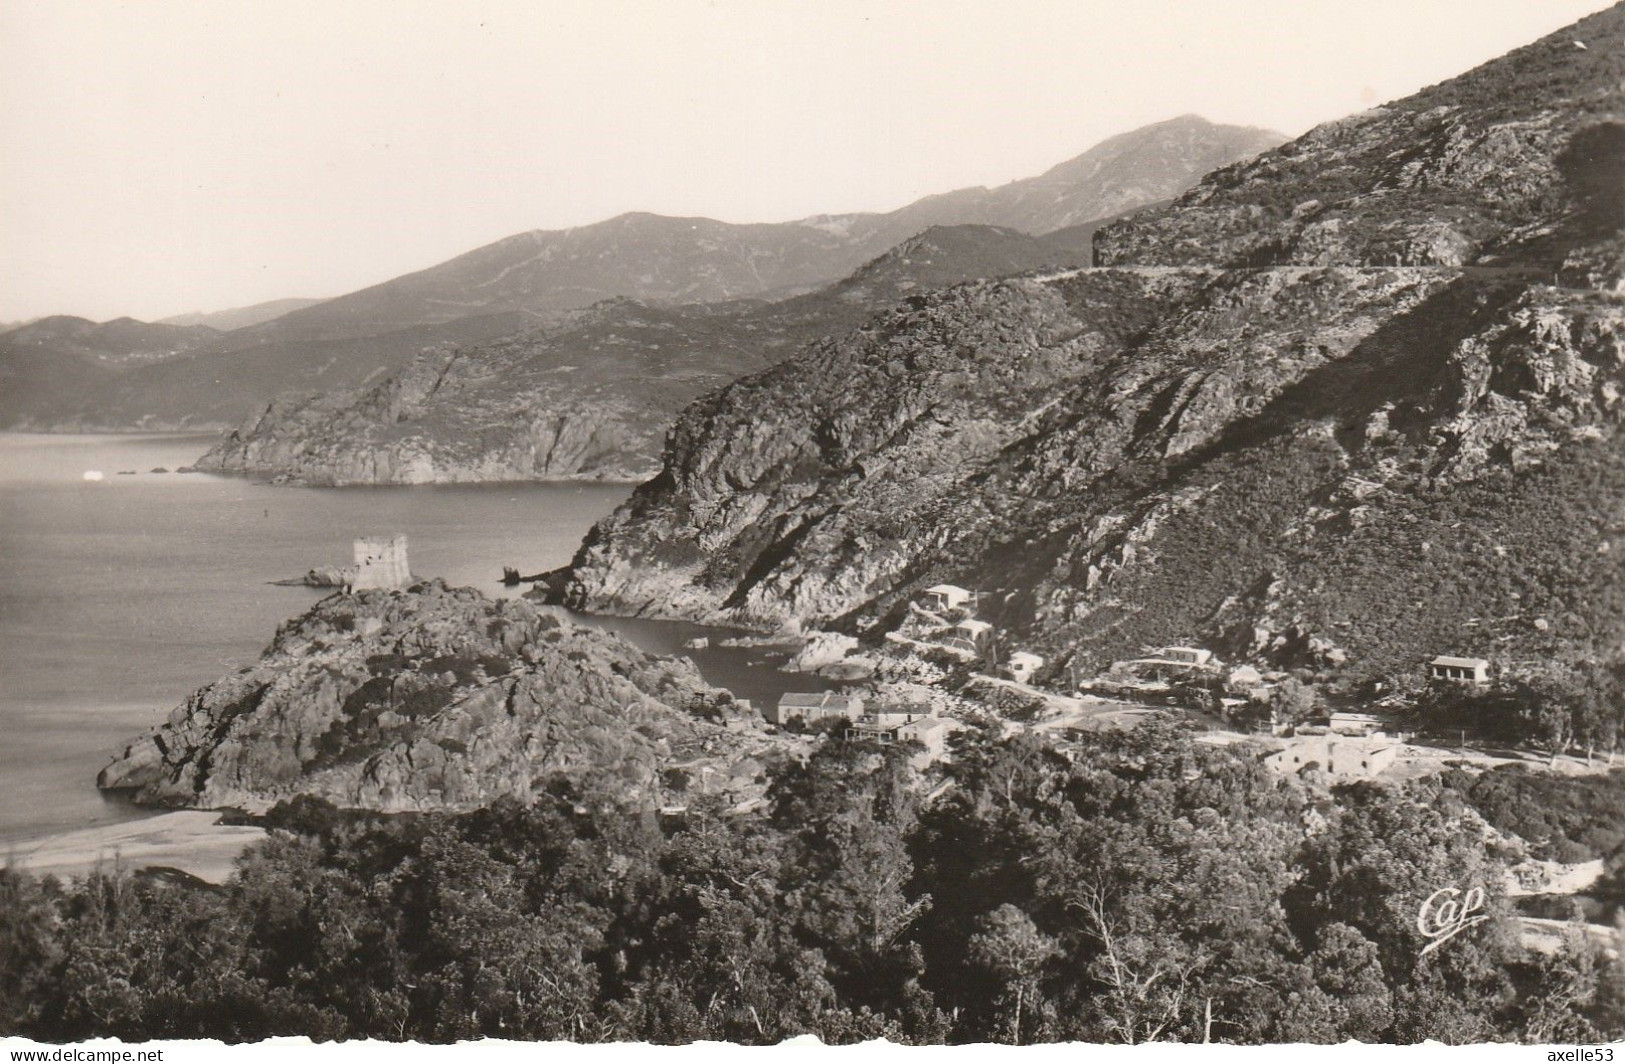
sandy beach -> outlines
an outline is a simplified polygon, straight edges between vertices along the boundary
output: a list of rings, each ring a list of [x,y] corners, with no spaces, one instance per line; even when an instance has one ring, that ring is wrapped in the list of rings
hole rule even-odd
[[[50,874],[63,878],[87,875],[99,865],[107,868],[116,864],[130,870],[158,867],[175,868],[210,883],[223,883],[235,868],[234,862],[249,845],[267,836],[263,828],[219,823],[222,813],[187,810],[167,813],[144,819],[62,833],[5,845],[0,860],[41,875]]]

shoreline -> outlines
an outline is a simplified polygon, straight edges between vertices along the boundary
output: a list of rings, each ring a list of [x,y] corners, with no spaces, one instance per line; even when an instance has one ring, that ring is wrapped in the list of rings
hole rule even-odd
[[[154,440],[210,439],[231,431],[230,427],[219,430],[194,427],[184,428],[103,429],[79,427],[52,429],[33,427],[16,427],[0,429],[0,436],[17,437],[36,437],[54,442],[59,442],[77,437],[84,437],[100,442],[111,439]]]
[[[268,837],[268,832],[260,827],[221,824],[225,812],[210,810],[168,810],[138,819],[46,834],[32,839],[0,842],[0,863],[40,876],[53,875],[63,879],[84,877],[98,868],[119,867],[133,872],[145,869],[174,869],[207,883],[222,884],[236,868],[236,860],[251,845]]]

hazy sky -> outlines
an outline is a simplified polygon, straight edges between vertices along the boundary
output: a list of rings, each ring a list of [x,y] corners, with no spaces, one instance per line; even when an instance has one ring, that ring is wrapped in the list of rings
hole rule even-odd
[[[647,2],[423,0],[152,1],[0,0],[0,321],[57,313],[151,318],[291,296],[331,296],[422,267],[518,231],[590,223],[631,209],[769,222],[824,212],[892,209],[924,194],[1033,175],[1112,134],[1187,112],[1291,133],[1446,78],[1608,5],[1602,0],[657,0]]]

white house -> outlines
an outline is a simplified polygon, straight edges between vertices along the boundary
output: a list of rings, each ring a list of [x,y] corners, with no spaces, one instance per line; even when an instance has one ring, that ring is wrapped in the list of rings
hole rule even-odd
[[[831,692],[816,693],[786,693],[779,700],[776,706],[764,711],[764,716],[771,724],[782,725],[797,717],[807,724],[815,724],[837,717],[855,721],[862,713],[864,701],[861,695],[854,694],[848,695]]]
[[[973,647],[979,649],[985,646],[992,636],[993,628],[991,623],[978,619],[968,618],[955,625],[954,633],[957,638],[967,641]]]
[[[848,740],[864,740],[886,745],[910,741],[918,742],[925,747],[928,758],[934,758],[943,754],[948,729],[946,722],[934,716],[907,716],[901,720],[895,720],[895,714],[872,714],[849,725],[844,734]]]
[[[1329,716],[1329,727],[1331,732],[1343,735],[1370,735],[1374,733],[1381,733],[1387,728],[1387,720],[1375,714],[1352,712],[1334,712]]]
[[[1038,655],[1024,651],[1016,651],[1011,654],[1007,663],[1007,669],[1013,679],[1023,683],[1029,682],[1033,676],[1045,663],[1045,659]]]
[[[962,608],[973,599],[973,592],[954,585],[940,584],[926,589],[924,593],[926,605],[938,611],[942,611]]]
[[[1486,659],[1446,656],[1440,655],[1428,663],[1428,674],[1430,679],[1457,681],[1480,685],[1488,683],[1490,664]]]
[[[1371,778],[1390,767],[1397,757],[1398,748],[1394,746],[1317,738],[1295,743],[1266,757],[1265,762],[1273,769],[1288,774],[1295,774],[1310,763],[1316,764],[1331,777],[1340,779]]]
[[[1149,656],[1112,663],[1113,673],[1125,673],[1143,678],[1148,676],[1163,679],[1171,677],[1184,677],[1197,672],[1205,672],[1218,668],[1211,651],[1199,648],[1183,647],[1163,647],[1152,652]]]

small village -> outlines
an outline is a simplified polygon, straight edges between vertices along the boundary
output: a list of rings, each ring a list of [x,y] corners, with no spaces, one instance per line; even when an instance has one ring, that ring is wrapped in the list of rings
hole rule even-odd
[[[864,651],[853,637],[821,631],[803,639],[783,670],[818,676],[824,683],[820,690],[788,692],[759,709],[743,698],[731,704],[779,732],[880,745],[917,744],[914,764],[922,769],[948,756],[950,734],[993,713],[1007,735],[1024,730],[1046,738],[1066,754],[1082,731],[1132,727],[1151,718],[1187,722],[1199,728],[1198,741],[1217,745],[1252,744],[1265,765],[1287,776],[1315,772],[1328,783],[1424,775],[1454,762],[1491,765],[1530,760],[1529,752],[1473,743],[1465,728],[1452,735],[1422,734],[1406,713],[1411,703],[1399,693],[1321,703],[1310,688],[1286,671],[1264,671],[1249,663],[1227,664],[1208,648],[1182,645],[1151,647],[1091,677],[1051,667],[1045,657],[1022,647],[1006,647],[995,624],[977,614],[983,595],[974,589],[943,583],[927,587],[908,603],[906,618],[878,651]],[[406,535],[356,538],[353,565],[331,571],[346,592],[404,587],[411,582]],[[1417,664],[1420,683],[1470,690],[1487,689],[1495,674],[1487,658],[1438,654]],[[771,636],[731,640],[738,645],[775,645]],[[688,649],[708,649],[708,636],[689,641]],[[1570,772],[1592,767],[1588,761],[1564,764]]]
[[[870,682],[833,691],[787,693],[761,715],[775,728],[826,734],[832,741],[917,744],[911,763],[920,770],[952,757],[947,738],[955,731],[996,719],[1005,736],[1024,731],[1045,739],[1063,755],[1073,759],[1086,732],[1130,728],[1149,720],[1184,722],[1198,729],[1196,742],[1252,751],[1274,773],[1321,787],[1364,781],[1404,781],[1467,765],[1482,769],[1518,763],[1570,774],[1607,769],[1615,759],[1541,757],[1531,750],[1484,742],[1462,729],[1453,735],[1418,732],[1412,700],[1396,693],[1324,705],[1291,673],[1223,662],[1208,648],[1179,645],[1146,648],[1141,656],[1114,662],[1101,674],[1087,677],[1052,668],[1043,656],[1023,648],[1001,649],[996,625],[976,615],[979,593],[954,584],[929,586],[909,604],[906,623],[885,635],[886,647],[880,655],[857,652],[855,640],[823,642],[851,653],[826,653],[823,675],[867,675]],[[1582,894],[1605,875],[1600,859],[1566,863],[1525,857],[1510,867],[1503,889],[1511,899]],[[1487,690],[1495,678],[1495,665],[1485,658],[1438,654],[1417,663],[1418,685],[1470,696]],[[1520,941],[1530,950],[1549,954],[1561,948],[1570,925],[1524,911],[1519,917]],[[1606,937],[1606,928],[1595,927],[1586,933]]]
[[[905,622],[884,636],[886,646],[876,653],[860,650],[855,639],[813,639],[828,649],[800,666],[823,677],[856,678],[836,691],[789,692],[761,714],[774,727],[821,732],[850,741],[917,742],[921,766],[948,756],[948,735],[994,710],[1006,734],[1024,730],[1047,738],[1065,754],[1083,731],[1130,727],[1149,719],[1185,721],[1199,729],[1198,741],[1217,745],[1252,744],[1265,766],[1288,776],[1313,772],[1329,784],[1376,778],[1408,778],[1439,770],[1450,763],[1495,764],[1528,760],[1559,768],[1560,758],[1537,759],[1532,752],[1477,741],[1469,731],[1432,735],[1417,726],[1408,696],[1380,691],[1367,698],[1324,699],[1289,672],[1263,670],[1249,663],[1227,664],[1208,648],[1182,645],[1153,646],[1090,677],[1051,666],[1044,656],[1022,647],[1007,647],[994,623],[978,615],[979,592],[947,583],[927,587],[909,603]],[[1488,659],[1441,653],[1417,662],[1417,686],[1484,690],[1496,673]],[[1562,758],[1562,770],[1581,771],[1590,765]]]

